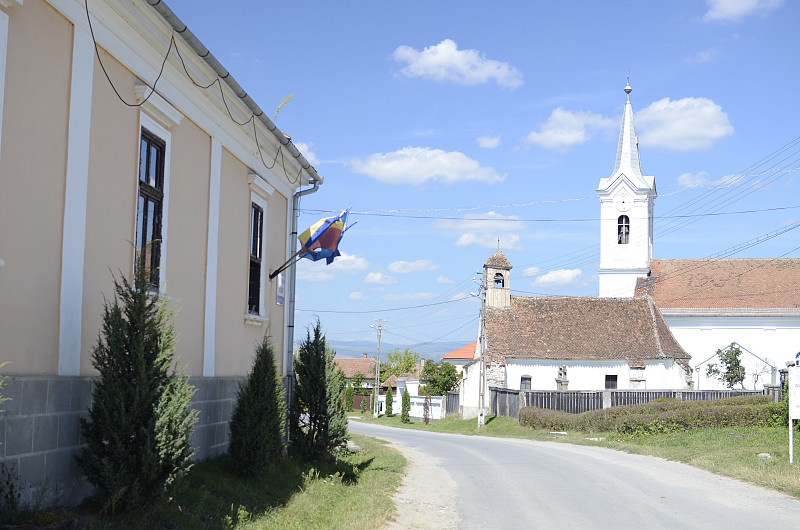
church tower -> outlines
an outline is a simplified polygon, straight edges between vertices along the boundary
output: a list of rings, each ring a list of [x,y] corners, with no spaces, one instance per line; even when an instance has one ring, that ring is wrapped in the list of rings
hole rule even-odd
[[[512,267],[510,263],[504,255],[502,251],[498,249],[487,261],[484,265],[484,284],[486,287],[486,307],[490,308],[507,307],[511,306],[510,289],[510,271]]]
[[[654,201],[657,195],[654,177],[642,175],[630,95],[632,90],[628,82],[625,88],[627,99],[624,111],[614,169],[610,177],[601,179],[597,190],[601,205],[601,242],[599,276],[599,297],[633,297],[637,278],[648,276],[653,244],[653,215]]]

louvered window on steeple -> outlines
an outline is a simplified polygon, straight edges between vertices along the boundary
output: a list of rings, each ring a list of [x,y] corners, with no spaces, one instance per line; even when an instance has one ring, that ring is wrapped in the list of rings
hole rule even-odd
[[[504,279],[502,273],[496,273],[494,276],[494,287],[497,288],[503,288],[504,286]]]
[[[630,223],[628,215],[621,215],[618,219],[618,244],[629,244]]]

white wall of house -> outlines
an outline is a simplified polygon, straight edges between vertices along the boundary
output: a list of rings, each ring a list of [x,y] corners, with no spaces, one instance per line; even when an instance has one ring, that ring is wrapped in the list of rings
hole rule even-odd
[[[717,380],[706,376],[707,363],[719,361],[715,358],[705,362],[719,350],[735,342],[750,351],[753,355],[743,352],[742,359],[746,372],[745,387],[749,389],[762,389],[764,383],[777,383],[777,373],[774,381],[771,371],[764,373],[756,381],[753,376],[764,370],[765,364],[760,358],[779,369],[785,368],[787,362],[793,361],[800,348],[800,315],[772,316],[767,314],[762,316],[700,315],[680,315],[664,313],[665,319],[675,337],[681,345],[692,357],[690,364],[695,369],[694,378],[696,390],[726,388]]]
[[[463,369],[463,378],[459,388],[460,396],[459,396],[462,415],[464,419],[472,418],[478,416],[479,392],[479,380],[480,376],[479,363],[474,361],[473,364],[465,365]]]
[[[666,360],[658,360],[646,361],[646,367],[644,371],[645,379],[645,386],[639,386],[639,389],[659,390],[666,389],[683,389],[687,388],[686,377],[686,373],[683,367],[670,358]]]
[[[626,360],[598,361],[570,360],[513,359],[506,358],[506,388],[519,389],[522,376],[526,375],[531,376],[531,388],[535,390],[557,390],[556,378],[558,374],[558,367],[562,365],[567,367],[567,376],[569,383],[568,390],[597,390],[605,388],[605,375],[617,375],[617,388],[630,388],[630,369]]]
[[[462,373],[465,365],[473,361],[475,359],[442,359],[443,362],[446,362],[455,366],[457,373]]]

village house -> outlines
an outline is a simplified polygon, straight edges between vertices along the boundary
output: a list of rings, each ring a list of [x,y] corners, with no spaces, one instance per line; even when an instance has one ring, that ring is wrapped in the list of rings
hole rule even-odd
[[[475,358],[477,350],[477,341],[469,344],[442,356],[441,360],[455,366],[457,373],[462,373],[465,365],[471,362]]]
[[[0,463],[15,467],[23,484],[34,485],[48,479],[53,500],[67,505],[79,502],[88,492],[73,459],[82,443],[79,421],[91,404],[93,368],[90,351],[97,340],[104,300],[113,297],[112,275],[131,277],[136,261],[143,259],[152,286],[178,311],[175,322],[178,339],[176,354],[197,389],[192,405],[201,412],[192,441],[198,459],[219,454],[227,449],[228,427],[237,382],[250,368],[255,344],[269,334],[280,372],[287,382],[291,373],[294,302],[292,269],[271,279],[269,275],[294,253],[299,196],[316,191],[324,181],[284,133],[279,130],[217,60],[162,1],[92,0],[87,4],[73,0],[0,0],[0,287],[0,362],[7,361],[4,413],[0,413]]]
[[[364,353],[361,358],[344,358],[334,357],[333,361],[335,366],[343,371],[348,385],[352,384],[354,378],[358,373],[365,377],[364,388],[373,388],[375,385],[375,368],[376,360]]]

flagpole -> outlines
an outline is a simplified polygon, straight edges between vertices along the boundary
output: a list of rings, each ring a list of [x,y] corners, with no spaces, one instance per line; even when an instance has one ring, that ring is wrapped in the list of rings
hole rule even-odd
[[[292,263],[302,252],[307,251],[304,247],[299,250],[293,255],[283,264],[277,269],[273,272],[269,274],[269,280],[273,279],[279,274],[288,268]]]

